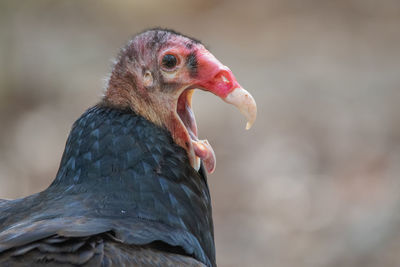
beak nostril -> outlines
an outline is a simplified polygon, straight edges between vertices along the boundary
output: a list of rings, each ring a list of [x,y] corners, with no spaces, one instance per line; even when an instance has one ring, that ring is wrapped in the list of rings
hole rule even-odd
[[[227,76],[223,75],[221,77],[224,83],[229,83],[229,80],[225,77]]]

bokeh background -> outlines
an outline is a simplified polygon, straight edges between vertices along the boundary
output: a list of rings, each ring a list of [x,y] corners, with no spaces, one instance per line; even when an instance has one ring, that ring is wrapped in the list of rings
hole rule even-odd
[[[195,93],[194,102],[200,138],[207,138],[213,146],[217,157],[217,170],[208,177],[212,193],[218,266],[400,266],[400,2],[396,0],[280,1],[275,0],[199,1],[178,0],[168,1],[0,1],[0,198],[22,197],[45,189],[55,176],[69,130],[74,121],[84,110],[97,102],[103,93],[104,80],[119,49],[132,35],[146,28],[157,26],[169,27],[203,40],[217,58],[232,69],[241,84],[253,94],[259,107],[258,120],[250,131],[244,131],[245,121],[239,112],[212,95],[201,92]]]

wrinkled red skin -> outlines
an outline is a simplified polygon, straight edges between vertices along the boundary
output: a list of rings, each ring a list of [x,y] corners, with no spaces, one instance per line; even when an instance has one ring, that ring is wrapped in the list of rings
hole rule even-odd
[[[199,73],[197,84],[202,89],[210,92],[224,99],[234,89],[240,86],[233,75],[230,69],[217,60],[209,51],[204,48],[198,50]],[[227,79],[225,80],[221,77],[223,76]]]

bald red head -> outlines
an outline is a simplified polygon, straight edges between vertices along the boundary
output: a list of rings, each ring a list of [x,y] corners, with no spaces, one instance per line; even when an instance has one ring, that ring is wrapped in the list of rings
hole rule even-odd
[[[207,140],[199,140],[197,134],[197,126],[191,106],[191,99],[193,92],[196,88],[211,92],[227,102],[235,105],[247,116],[250,126],[254,122],[256,115],[256,105],[251,95],[241,88],[230,70],[220,62],[197,40],[170,30],[152,29],[136,35],[122,50],[113,69],[104,101],[110,105],[123,108],[129,108],[156,124],[169,130],[175,142],[186,150],[191,164],[196,170],[200,167],[200,159],[202,159],[208,171],[212,172],[215,168],[215,155]]]

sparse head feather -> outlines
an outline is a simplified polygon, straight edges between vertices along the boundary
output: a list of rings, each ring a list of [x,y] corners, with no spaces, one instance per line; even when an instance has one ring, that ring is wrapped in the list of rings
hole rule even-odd
[[[121,50],[118,57],[119,62],[123,57],[127,57],[131,60],[140,60],[140,55],[146,54],[146,52],[150,52],[156,53],[163,47],[171,40],[179,38],[189,49],[195,44],[202,44],[199,40],[180,33],[175,31],[171,29],[157,28],[153,28],[141,32],[132,37],[125,47]]]
[[[172,48],[177,49],[177,53],[182,55],[186,53],[182,60],[188,63],[186,70],[188,77],[194,77],[197,72],[197,62],[193,54],[188,54],[197,46],[202,46],[200,41],[182,34],[170,29],[152,28],[136,34],[121,50],[115,61],[108,83],[104,101],[109,105],[122,108],[130,108],[139,114],[149,119],[158,125],[162,125],[163,121],[164,111],[160,111],[160,102],[166,103],[159,92],[169,92],[171,95],[184,85],[178,80],[183,74],[176,74],[177,80],[175,81],[167,80],[160,70],[159,54],[166,49]]]
[[[168,90],[170,88],[175,89],[174,84],[170,83],[163,83],[163,77],[158,73],[159,65],[158,67],[157,56],[161,50],[169,46],[178,45],[190,50],[198,45],[202,45],[200,41],[196,39],[177,32],[170,29],[156,28],[152,28],[136,34],[121,50],[114,63],[107,87],[108,93],[113,93],[108,95],[119,104],[116,106],[126,106],[124,99],[126,100],[126,95],[122,96],[120,94],[124,91],[134,92],[141,96],[143,92],[142,78],[146,71],[151,71],[152,77],[158,87]],[[188,59],[190,70],[192,75],[196,75],[196,61],[192,54]],[[151,92],[151,86],[145,89]]]
[[[197,44],[201,44],[201,41],[197,39],[187,35],[183,34],[172,29],[165,28],[159,27],[154,27],[156,28],[151,28],[143,31],[135,35],[134,38],[142,34],[152,32],[156,35],[160,34],[164,34],[167,33],[171,35],[181,36],[191,40],[192,42]]]

